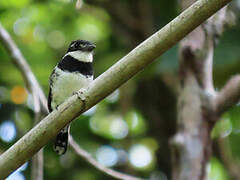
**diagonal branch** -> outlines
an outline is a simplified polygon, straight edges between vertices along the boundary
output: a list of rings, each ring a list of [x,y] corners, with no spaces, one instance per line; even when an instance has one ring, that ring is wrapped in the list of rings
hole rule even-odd
[[[23,56],[21,55],[22,57],[17,56],[14,60],[17,64],[21,64],[21,66],[17,66],[17,67],[21,72],[29,68],[30,72],[30,73],[22,73],[22,75],[25,80],[25,82],[28,86],[28,88],[33,97],[34,111],[35,118],[34,120],[34,124],[36,124],[40,121],[42,117],[42,113],[41,112],[47,112],[46,106],[44,106],[40,107],[40,93],[44,92],[40,88],[38,92],[34,87],[36,85],[32,83],[35,81],[29,81],[35,79],[36,81],[37,86],[40,87],[38,83],[27,62]],[[70,134],[69,143],[70,145],[78,155],[85,159],[86,161],[104,173],[117,179],[136,180],[140,180],[142,179],[138,178],[122,173],[116,171],[106,167],[100,164],[86,151],[81,148],[73,139],[71,135]],[[41,149],[37,154],[33,156],[32,161],[32,166],[31,179],[38,180],[42,180],[43,178],[43,149]],[[2,43],[5,47],[14,45],[15,46],[14,50],[20,52],[20,51],[15,44],[6,30],[0,25],[0,32],[4,32],[4,34],[0,33],[0,40],[5,38],[6,36],[12,40],[10,41],[2,41]],[[47,102],[45,95],[43,97],[43,101],[41,102]],[[45,108],[43,111],[39,108]],[[9,51],[13,50],[14,49],[10,49]],[[27,77],[30,75],[31,74],[31,77]],[[13,54],[13,52],[10,53]],[[18,62],[21,61],[21,63]]]
[[[3,27],[0,22],[0,40],[7,50],[10,55],[13,62],[21,72],[27,87],[32,96],[33,102],[34,120],[36,125],[41,119],[43,115],[40,115],[44,112],[48,112],[46,108],[46,102],[47,102],[44,94],[33,73],[30,68],[30,67],[27,63],[26,59],[23,56],[21,52],[6,30]],[[32,159],[32,179],[38,180],[42,180],[43,178],[43,152],[41,149]],[[42,107],[41,105],[42,102]]]
[[[76,153],[83,158],[90,164],[92,165],[97,169],[103,172],[108,175],[113,177],[117,179],[132,180],[142,180],[139,178],[135,177],[121,173],[118,172],[111,169],[107,168],[98,162],[87,152],[80,147],[74,140],[70,134],[69,140],[69,144],[70,142],[71,146]]]
[[[3,27],[0,22],[0,40],[10,55],[13,62],[18,68],[20,71],[21,72],[26,84],[27,84],[28,89],[30,89],[30,92],[37,92],[38,96],[39,96],[39,100],[41,104],[44,108],[43,109],[47,110],[47,106],[47,101],[44,94],[35,77],[32,71],[27,63],[26,59],[25,59],[15,43],[14,42],[8,33]],[[35,104],[34,108],[38,108],[36,104]],[[33,98],[35,97],[37,96],[33,96]],[[34,101],[34,103],[36,102],[38,101]],[[44,113],[49,112],[47,111]]]
[[[142,43],[96,79],[84,90],[80,90],[79,93],[74,95],[59,106],[58,110],[55,110],[46,117],[4,153],[0,157],[0,171],[1,173],[0,178],[4,178],[30,158],[61,130],[64,127],[68,124],[76,117],[100,101],[145,67],[175,44],[181,39],[221,8],[232,0],[199,0],[164,27]]]

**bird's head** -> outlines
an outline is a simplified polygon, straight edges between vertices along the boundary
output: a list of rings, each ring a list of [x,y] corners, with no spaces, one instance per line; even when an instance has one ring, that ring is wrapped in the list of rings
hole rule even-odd
[[[70,45],[69,44],[68,52],[80,51],[85,52],[91,52],[97,47],[94,44],[88,41],[84,40],[74,40],[76,41],[72,41]]]
[[[93,60],[93,50],[97,47],[94,44],[88,41],[84,40],[74,40],[76,41],[72,41],[71,44],[70,44],[66,55],[69,55],[78,60],[84,62],[92,62]]]

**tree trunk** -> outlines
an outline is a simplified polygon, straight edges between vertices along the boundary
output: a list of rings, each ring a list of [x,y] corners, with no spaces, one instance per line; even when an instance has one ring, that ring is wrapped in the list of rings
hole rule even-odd
[[[177,109],[178,114],[177,121],[178,119],[177,133],[171,141],[172,149],[172,179],[177,180],[207,180],[207,165],[212,152],[212,144],[210,135],[214,124],[220,117],[219,108],[216,108],[216,102],[221,98],[216,98],[218,94],[214,90],[212,79],[212,67],[215,37],[219,36],[223,31],[223,27],[227,24],[226,15],[226,7],[225,7],[213,16],[205,23],[201,25],[192,32],[181,41],[180,46],[179,64],[180,90]],[[185,9],[192,4],[196,0],[182,0],[182,8]]]

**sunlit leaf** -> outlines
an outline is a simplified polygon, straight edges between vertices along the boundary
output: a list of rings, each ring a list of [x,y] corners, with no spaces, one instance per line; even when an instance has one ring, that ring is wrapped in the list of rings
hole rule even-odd
[[[212,131],[211,136],[213,138],[221,137],[222,138],[226,137],[231,134],[232,130],[232,123],[231,123],[229,114],[224,114],[220,121],[218,121]]]
[[[208,166],[208,180],[229,180],[228,176],[226,172],[226,170],[217,158],[212,157]]]

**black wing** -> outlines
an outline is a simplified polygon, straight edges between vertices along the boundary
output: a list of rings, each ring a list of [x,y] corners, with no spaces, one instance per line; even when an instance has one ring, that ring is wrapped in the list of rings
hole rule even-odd
[[[52,100],[52,91],[50,86],[49,90],[48,99],[48,107],[49,113],[52,112],[51,102]]]
[[[55,67],[51,74],[49,80],[49,87],[48,102],[48,108],[49,112],[53,112],[51,111],[53,110],[51,106],[52,98],[52,93],[53,79],[54,78],[57,76],[56,71]]]

